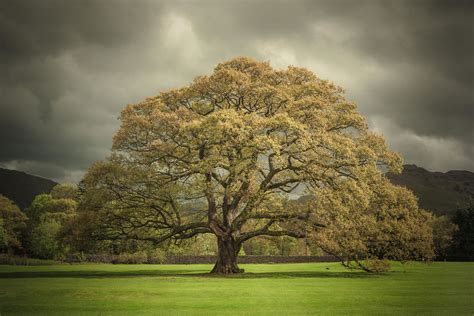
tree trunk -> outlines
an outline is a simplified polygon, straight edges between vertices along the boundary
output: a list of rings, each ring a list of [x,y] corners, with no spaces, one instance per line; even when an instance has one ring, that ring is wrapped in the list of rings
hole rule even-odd
[[[243,273],[245,271],[239,268],[237,264],[237,257],[241,247],[241,245],[237,244],[232,237],[223,237],[217,236],[218,248],[218,256],[217,261],[214,267],[210,273],[223,274]]]

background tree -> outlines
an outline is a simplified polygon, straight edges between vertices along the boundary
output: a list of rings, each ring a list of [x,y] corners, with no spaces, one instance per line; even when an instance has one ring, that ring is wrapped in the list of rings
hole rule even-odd
[[[62,259],[67,251],[61,246],[57,236],[61,228],[61,222],[55,219],[44,218],[35,226],[29,234],[28,243],[28,249],[31,256],[42,259]]]
[[[3,218],[0,218],[0,249],[4,250],[7,246],[7,234],[4,225]]]
[[[469,208],[457,210],[455,214],[452,219],[453,223],[458,227],[458,230],[454,233],[453,238],[453,243],[448,252],[450,260],[469,261],[474,261],[474,206],[470,206]]]
[[[65,199],[68,200],[75,200],[78,198],[79,190],[77,185],[68,183],[64,183],[66,184],[60,184],[53,187],[50,193],[52,199],[57,200]]]
[[[451,219],[448,216],[445,215],[441,216],[434,216],[432,224],[433,230],[433,239],[435,252],[437,260],[445,260],[448,258],[450,249],[453,245],[454,241],[454,235],[458,229],[458,226],[453,223]]]
[[[338,225],[344,229],[344,220],[350,235],[385,222],[383,217],[377,218],[375,205],[380,204],[380,212],[411,214],[406,221],[415,220],[421,230],[390,231],[391,237],[413,251],[413,257],[419,257],[418,249],[404,244],[418,239],[419,231],[424,231],[423,214],[415,210],[384,206],[384,199],[394,187],[386,187],[388,193],[370,203],[370,197],[376,195],[377,181],[382,182],[380,165],[396,173],[401,169],[401,157],[387,149],[382,137],[369,131],[366,123],[353,104],[344,98],[342,89],[304,69],[291,66],[284,70],[275,70],[267,63],[241,57],[217,65],[212,75],[197,77],[191,85],[159,94],[136,104],[128,105],[121,113],[121,126],[114,138],[112,155],[105,161],[92,165],[84,180],[85,197],[98,194],[107,197],[99,203],[81,203],[81,212],[93,212],[98,221],[91,237],[98,239],[131,239],[148,241],[157,244],[169,239],[187,239],[200,234],[212,234],[217,238],[218,259],[212,271],[216,273],[240,273],[236,260],[243,243],[257,236],[304,238],[310,233],[333,229],[331,218],[339,222],[341,207],[326,203],[313,206],[324,206],[324,211],[318,211],[310,205],[304,209],[288,202],[294,192],[314,195],[318,201],[329,196],[340,203],[351,203],[352,194],[360,199],[363,211],[351,206],[346,212],[354,211],[365,215],[356,219],[347,213]],[[376,256],[383,251],[373,251],[370,255]],[[402,206],[417,208],[415,203]],[[398,258],[393,251],[389,258]]]
[[[21,241],[21,236],[23,232],[26,227],[27,216],[10,200],[4,196],[0,194],[0,252],[17,252],[23,249]]]
[[[41,194],[35,197],[31,205],[26,211],[29,216],[27,240],[29,254],[42,259],[61,259],[66,255],[68,246],[60,241],[59,235],[64,224],[76,214],[77,203],[74,199],[77,194],[77,186],[70,184],[59,184],[54,187],[50,194]]]

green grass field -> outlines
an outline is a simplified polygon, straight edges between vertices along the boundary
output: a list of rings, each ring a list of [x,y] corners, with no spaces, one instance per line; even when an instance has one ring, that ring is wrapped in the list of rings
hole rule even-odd
[[[207,275],[211,265],[119,265],[91,264],[40,266],[0,266],[0,316],[18,314],[69,315],[76,314],[109,315],[127,314],[134,315],[150,314],[159,315],[387,315],[474,315],[474,263],[394,264],[391,272],[375,275],[362,272],[349,272],[336,263],[318,263],[314,264],[279,264],[241,265],[248,273],[229,277],[220,277]]]

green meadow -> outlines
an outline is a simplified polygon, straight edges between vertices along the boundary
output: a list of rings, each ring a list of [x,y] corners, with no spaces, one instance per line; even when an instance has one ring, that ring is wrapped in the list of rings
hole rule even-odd
[[[214,276],[206,273],[211,269],[211,265],[126,265],[88,264],[37,266],[0,266],[0,312],[1,316],[12,315],[174,315],[452,315],[474,315],[474,263],[435,263],[431,264],[413,263],[402,264],[394,263],[390,272],[377,274],[346,270],[337,263],[285,264],[256,264],[240,265],[246,270],[246,274],[230,276]]]

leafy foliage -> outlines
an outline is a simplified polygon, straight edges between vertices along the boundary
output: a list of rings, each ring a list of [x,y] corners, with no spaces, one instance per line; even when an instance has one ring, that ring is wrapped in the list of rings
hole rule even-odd
[[[50,194],[52,198],[58,200],[63,199],[74,200],[78,197],[79,191],[77,185],[73,184],[66,184],[68,183],[64,184],[57,185],[51,190]]]
[[[453,223],[451,219],[448,216],[444,215],[442,216],[434,216],[432,225],[433,229],[433,240],[434,244],[435,252],[437,259],[442,259],[446,260],[448,258],[450,249],[454,243],[454,234],[458,231],[458,226]]]
[[[408,260],[412,259],[429,260],[434,256],[432,245],[432,230],[429,224],[432,215],[419,209],[414,195],[405,188],[393,186],[385,177],[380,176],[375,178],[364,187],[357,185],[351,181],[344,181],[344,187],[337,190],[327,190],[321,193],[315,201],[314,216],[324,225],[326,229],[314,231],[312,235],[315,242],[325,251],[338,257],[348,267],[359,267],[365,270],[373,270],[374,267],[385,269],[389,267],[378,260]],[[367,265],[362,261],[366,261]]]
[[[449,251],[449,254],[452,259],[466,261],[474,261],[474,207],[472,206],[465,209],[458,210],[455,214],[452,220],[455,225],[457,225],[458,229],[454,234],[453,239],[453,243]]]
[[[38,258],[43,259],[59,259],[65,256],[65,249],[60,246],[57,236],[61,228],[61,223],[53,219],[45,219],[38,224],[31,232],[29,238],[29,249],[32,255]]]
[[[52,189],[51,194],[41,194],[36,196],[29,208],[27,210],[30,219],[28,224],[29,228],[29,232],[27,237],[28,245],[28,252],[36,257],[44,259],[59,259],[64,258],[69,248],[59,237],[65,223],[74,217],[78,203],[73,199],[77,193],[77,189],[74,185],[66,184],[59,184]]]
[[[21,235],[26,227],[27,216],[10,200],[4,196],[0,194],[0,252],[16,252],[22,249]]]

